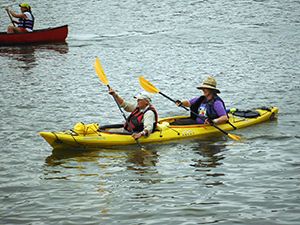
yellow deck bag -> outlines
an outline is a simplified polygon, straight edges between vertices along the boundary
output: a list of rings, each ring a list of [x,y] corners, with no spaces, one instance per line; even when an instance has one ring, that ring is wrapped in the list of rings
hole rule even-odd
[[[73,130],[77,133],[80,134],[84,134],[84,135],[93,133],[97,133],[97,132],[99,125],[96,123],[85,125],[85,124],[81,122],[82,123],[78,123],[75,125]]]

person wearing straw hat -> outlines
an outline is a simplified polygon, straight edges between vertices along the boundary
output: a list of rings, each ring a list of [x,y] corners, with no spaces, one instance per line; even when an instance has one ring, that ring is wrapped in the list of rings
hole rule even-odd
[[[151,103],[152,101],[148,93],[142,92],[134,97],[138,102],[134,103],[123,100],[120,96],[118,96],[113,89],[109,89],[109,94],[114,94],[119,105],[126,111],[131,113],[127,119],[128,123],[126,122],[123,127],[124,128],[118,129],[112,129],[109,131],[118,132],[130,132],[131,130],[128,124],[129,123],[134,132],[136,132],[131,135],[136,139],[142,136],[149,136],[155,129],[158,120],[158,116],[156,111],[154,107],[153,107]]]
[[[6,11],[14,17],[19,19],[19,22],[11,20],[13,21],[11,22],[18,24],[18,26],[8,26],[7,31],[7,33],[14,33],[31,32],[33,31],[34,23],[34,16],[32,15],[31,8],[27,3],[23,3],[19,5],[21,8],[21,14],[17,14],[6,8]]]
[[[177,100],[176,103],[179,106],[191,107],[190,108],[192,112],[190,118],[177,120],[173,124],[181,125],[198,124],[206,124],[211,123],[218,124],[227,122],[228,118],[225,105],[223,101],[217,94],[221,91],[215,87],[217,84],[214,78],[209,77],[205,79],[203,84],[197,87],[197,89],[201,89],[203,91],[203,95],[189,100],[181,100],[183,101]]]

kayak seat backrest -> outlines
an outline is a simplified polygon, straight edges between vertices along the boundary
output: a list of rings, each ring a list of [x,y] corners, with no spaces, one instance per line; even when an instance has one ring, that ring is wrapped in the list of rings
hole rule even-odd
[[[161,131],[165,130],[169,128],[169,123],[167,122],[163,122],[160,124],[161,123],[157,123],[156,130]]]
[[[252,110],[241,110],[231,113],[236,116],[247,118],[254,118],[260,116],[260,113],[258,111]]]
[[[101,131],[105,131],[106,129],[117,128],[122,128],[124,124],[114,124],[110,125],[105,125],[99,126],[98,130]]]

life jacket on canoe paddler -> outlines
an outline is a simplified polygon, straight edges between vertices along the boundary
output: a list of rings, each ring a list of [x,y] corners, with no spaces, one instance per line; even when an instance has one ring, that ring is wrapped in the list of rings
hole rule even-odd
[[[126,111],[131,113],[123,127],[123,128],[112,130],[109,131],[126,132],[134,132],[132,135],[135,139],[144,136],[148,137],[152,133],[154,132],[158,121],[158,116],[157,112],[153,106],[152,101],[148,93],[143,92],[133,97],[138,100],[135,103],[126,101],[116,94],[114,90],[110,89],[108,94],[114,94],[117,101],[120,106]]]

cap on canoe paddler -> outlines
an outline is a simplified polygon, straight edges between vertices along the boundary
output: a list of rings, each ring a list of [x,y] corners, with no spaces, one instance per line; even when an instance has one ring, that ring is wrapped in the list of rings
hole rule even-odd
[[[219,89],[216,88],[217,83],[216,82],[214,78],[210,77],[209,77],[205,79],[204,83],[200,86],[197,87],[197,89],[204,89],[202,88],[212,89],[217,91],[217,93],[221,93]]]
[[[18,6],[29,9],[30,7],[27,3],[23,3]]]

